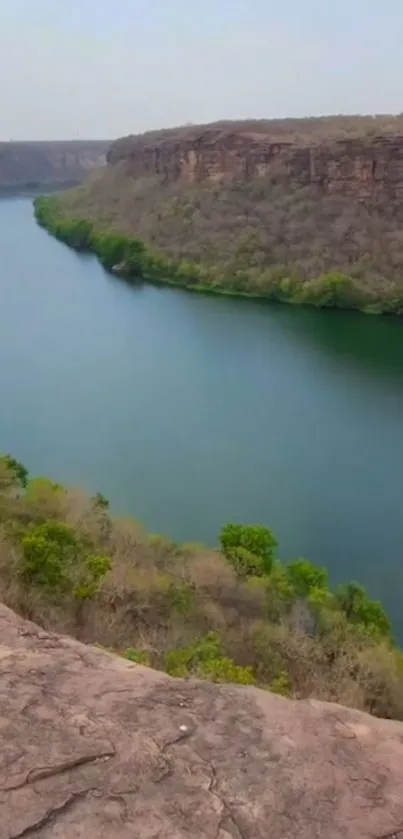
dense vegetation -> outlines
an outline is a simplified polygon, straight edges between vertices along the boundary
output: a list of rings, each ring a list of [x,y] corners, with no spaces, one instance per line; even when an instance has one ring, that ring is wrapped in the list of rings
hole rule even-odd
[[[268,528],[231,523],[223,527],[217,551],[196,545],[180,545],[162,537],[148,535],[135,520],[113,518],[107,501],[100,493],[91,498],[43,478],[30,479],[25,467],[9,455],[0,457],[0,599],[10,607],[47,628],[72,634],[82,641],[101,644],[136,662],[165,670],[173,676],[197,676],[209,680],[253,684],[293,697],[313,697],[346,703],[382,716],[403,719],[403,656],[393,643],[389,621],[380,603],[371,600],[361,586],[353,582],[331,591],[326,571],[301,558],[284,565],[278,558],[276,538]]]
[[[360,201],[340,195],[326,195],[317,185],[299,186],[284,182],[274,183],[268,178],[242,182],[184,184],[164,183],[156,177],[131,178],[123,162],[109,167],[84,185],[57,197],[36,200],[35,208],[38,222],[71,246],[92,249],[107,267],[118,265],[127,277],[174,284],[202,291],[251,296],[324,307],[354,308],[373,313],[403,314],[403,283],[401,269],[403,259],[402,218],[393,207],[368,208]]]
[[[114,232],[112,222],[104,220],[105,228],[100,227],[88,218],[76,218],[67,212],[68,202],[77,193],[35,199],[35,214],[39,223],[60,240],[79,250],[90,250],[97,254],[103,265],[109,269],[113,268],[123,276],[139,280],[176,285],[198,291],[260,298],[322,307],[362,309],[372,313],[381,312],[403,314],[403,286],[393,283],[386,289],[369,289],[355,277],[338,271],[324,272],[315,279],[302,279],[297,269],[277,264],[270,268],[264,268],[258,243],[254,234],[243,233],[238,242],[234,260],[229,256],[224,266],[207,258],[201,263],[192,252],[185,259],[155,251],[140,238]],[[182,218],[182,210],[177,203],[175,212]],[[188,229],[184,223],[183,233]]]

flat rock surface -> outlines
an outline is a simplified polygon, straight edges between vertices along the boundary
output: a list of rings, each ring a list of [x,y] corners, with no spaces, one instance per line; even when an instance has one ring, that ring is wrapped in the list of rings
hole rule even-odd
[[[340,839],[403,839],[403,724],[379,720],[340,706],[311,701],[293,702],[256,689],[178,680],[120,659],[102,651],[44,631],[0,605],[0,839],[130,839]]]

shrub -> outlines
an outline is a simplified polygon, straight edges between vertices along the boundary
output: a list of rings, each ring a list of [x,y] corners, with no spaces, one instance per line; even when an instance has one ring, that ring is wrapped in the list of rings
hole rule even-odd
[[[236,565],[243,575],[259,576],[270,573],[273,565],[274,551],[277,546],[277,542],[272,531],[268,528],[258,525],[245,525],[230,523],[223,527],[220,534],[220,543],[222,551],[232,563]]]
[[[298,597],[307,597],[314,589],[319,590],[328,590],[329,582],[328,573],[326,569],[322,568],[317,568],[310,562],[304,558],[288,563],[286,567],[286,573],[291,586]]]
[[[92,237],[92,245],[99,257],[103,265],[107,268],[111,268],[125,261],[126,255],[126,247],[127,241],[124,237],[112,234],[107,234],[103,233],[97,234],[94,233]]]
[[[92,249],[107,269],[119,264],[125,276],[219,292],[261,296],[265,298],[320,307],[359,308],[373,312],[401,313],[403,294],[401,268],[403,256],[401,230],[403,212],[391,213],[385,203],[371,203],[371,213],[365,201],[342,194],[329,194],[318,184],[301,185],[291,176],[286,178],[260,177],[242,182],[228,180],[220,184],[172,182],[156,177],[134,179],[115,175],[115,167],[109,167],[103,179],[64,194],[35,200],[35,212],[38,222],[61,240],[79,249]]]
[[[292,605],[295,601],[296,594],[287,572],[287,567],[277,561],[273,566],[272,570],[269,575],[265,580],[266,609],[266,613],[269,620],[277,622],[286,616],[290,610]]]
[[[36,515],[44,519],[51,518],[58,518],[62,516],[63,510],[67,502],[67,494],[65,489],[60,485],[44,477],[38,477],[27,482],[24,500],[29,509],[34,510]]]
[[[216,658],[220,653],[220,642],[218,636],[213,633],[208,633],[206,636],[195,643],[179,649],[169,651],[166,655],[165,660],[165,667],[168,673],[173,676],[183,676],[195,671],[202,663]]]
[[[110,567],[110,560],[106,557],[99,556],[90,552],[74,529],[62,522],[48,521],[32,527],[22,540],[22,554],[19,571],[21,577],[25,584],[45,589],[49,595],[58,598],[69,593],[79,600],[89,599],[95,595],[103,578]]]
[[[199,670],[199,675],[214,682],[222,682],[246,685],[253,685],[257,683],[251,667],[247,666],[239,666],[231,659],[224,656],[213,659],[203,662]]]
[[[319,307],[354,308],[358,301],[357,291],[353,279],[339,272],[330,272],[320,276],[316,279],[305,282],[295,293],[294,298],[296,302],[308,303]]]
[[[287,672],[283,671],[278,676],[274,678],[270,684],[269,688],[271,692],[287,697],[289,697],[291,693],[291,683],[289,675]]]
[[[165,658],[165,668],[170,675],[177,677],[183,677],[191,674],[210,679],[211,681],[224,682],[231,682],[241,684],[255,684],[255,679],[251,668],[238,666],[233,660],[222,655],[221,643],[218,637],[213,633],[209,633],[195,644],[168,652]]]
[[[24,488],[27,486],[28,476],[29,475],[28,470],[22,463],[11,456],[11,455],[7,454],[0,457],[0,466],[4,471],[4,473],[8,472],[13,479],[20,487]],[[2,484],[0,482],[0,488],[2,488]]]
[[[185,617],[191,615],[194,608],[194,601],[195,599],[194,592],[191,586],[185,583],[179,583],[171,582],[168,589],[167,596],[170,605],[170,609],[174,613],[181,615]]]
[[[265,573],[265,564],[263,558],[255,554],[240,545],[239,547],[227,548],[226,552],[226,556],[233,566],[238,576],[247,578],[248,577],[262,577]]]
[[[14,467],[17,462],[0,460],[0,598],[8,605],[47,628],[76,635],[82,640],[103,645],[123,653],[127,659],[167,669],[173,676],[193,676],[210,680],[260,685],[283,695],[308,696],[350,704],[380,715],[403,718],[403,657],[390,638],[390,624],[381,604],[370,599],[364,589],[355,582],[331,591],[326,571],[301,558],[286,565],[274,557],[276,539],[266,527],[231,524],[222,529],[220,552],[149,537],[137,522],[110,517],[106,500],[98,494],[89,500],[42,478],[26,482],[25,474]]]
[[[369,599],[365,588],[354,581],[346,585],[339,586],[336,592],[336,599],[341,608],[349,621],[360,624],[367,628],[378,632],[382,635],[390,636],[391,630],[391,625],[385,611],[379,602]]]
[[[151,662],[149,652],[146,650],[140,649],[128,648],[123,652],[123,657],[132,662],[145,666],[150,666]]]

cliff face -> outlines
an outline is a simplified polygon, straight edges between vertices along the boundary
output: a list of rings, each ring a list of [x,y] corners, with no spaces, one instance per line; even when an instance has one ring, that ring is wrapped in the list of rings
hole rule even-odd
[[[261,690],[189,680],[177,680],[69,639],[39,629],[0,605],[1,652],[0,665],[2,688],[0,699],[2,742],[1,757],[0,839],[22,838],[105,839],[159,839],[268,839],[313,839],[400,839],[403,835],[403,724],[379,719],[336,705],[313,701],[293,702]]]
[[[46,186],[56,186],[71,185],[81,182],[89,171],[103,166],[106,161],[107,142],[88,141],[78,142],[8,142],[0,143],[0,189],[15,189],[32,188]]]
[[[128,173],[135,177],[155,174],[170,182],[180,180],[190,183],[205,181],[219,182],[230,176],[245,181],[265,177],[280,181],[289,180],[300,186],[317,185],[327,194],[341,194],[364,199],[399,201],[403,196],[403,135],[354,138],[299,143],[282,139],[274,139],[264,132],[216,130],[209,128],[199,133],[183,133],[156,139],[154,135],[125,138],[112,145],[107,158],[111,165],[125,160],[128,165]]]
[[[123,138],[115,142],[108,151],[106,168],[83,188],[66,194],[58,210],[67,217],[89,219],[99,228],[139,237],[159,255],[193,265],[185,265],[174,280],[181,284],[187,271],[192,285],[197,274],[203,286],[315,304],[365,308],[371,311],[403,312],[403,116],[394,118],[329,118],[317,120],[228,123],[185,127]]]

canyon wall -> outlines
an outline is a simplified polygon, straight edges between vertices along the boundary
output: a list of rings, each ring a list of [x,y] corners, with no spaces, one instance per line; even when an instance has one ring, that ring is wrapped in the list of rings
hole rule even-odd
[[[123,160],[127,163],[129,173],[135,177],[155,174],[168,181],[181,180],[186,182],[209,181],[219,182],[229,177],[245,180],[262,177],[268,177],[277,180],[290,180],[301,185],[319,184],[326,193],[335,193],[365,199],[400,201],[403,196],[403,134],[354,137],[340,139],[315,137],[299,139],[278,138],[265,131],[234,130],[208,127],[199,131],[164,132],[123,138],[112,145],[106,158],[111,165]]]
[[[85,177],[89,171],[103,166],[106,161],[106,154],[109,143],[105,141],[28,142],[11,142],[0,142],[0,190],[9,191],[28,189],[35,189],[45,187],[61,187],[80,183]]]
[[[66,217],[87,219],[103,230],[113,229],[123,235],[140,237],[155,253],[183,263],[202,266],[203,284],[243,293],[284,298],[284,282],[291,281],[292,302],[309,297],[313,305],[332,305],[403,314],[403,121],[402,117],[335,117],[312,120],[222,122],[203,126],[187,126],[122,138],[111,145],[100,177],[90,178],[84,189],[67,192],[59,209]],[[342,291],[330,293],[326,284],[328,274],[346,277]],[[312,290],[304,287],[311,281],[319,283]],[[176,282],[184,283],[182,272]]]

